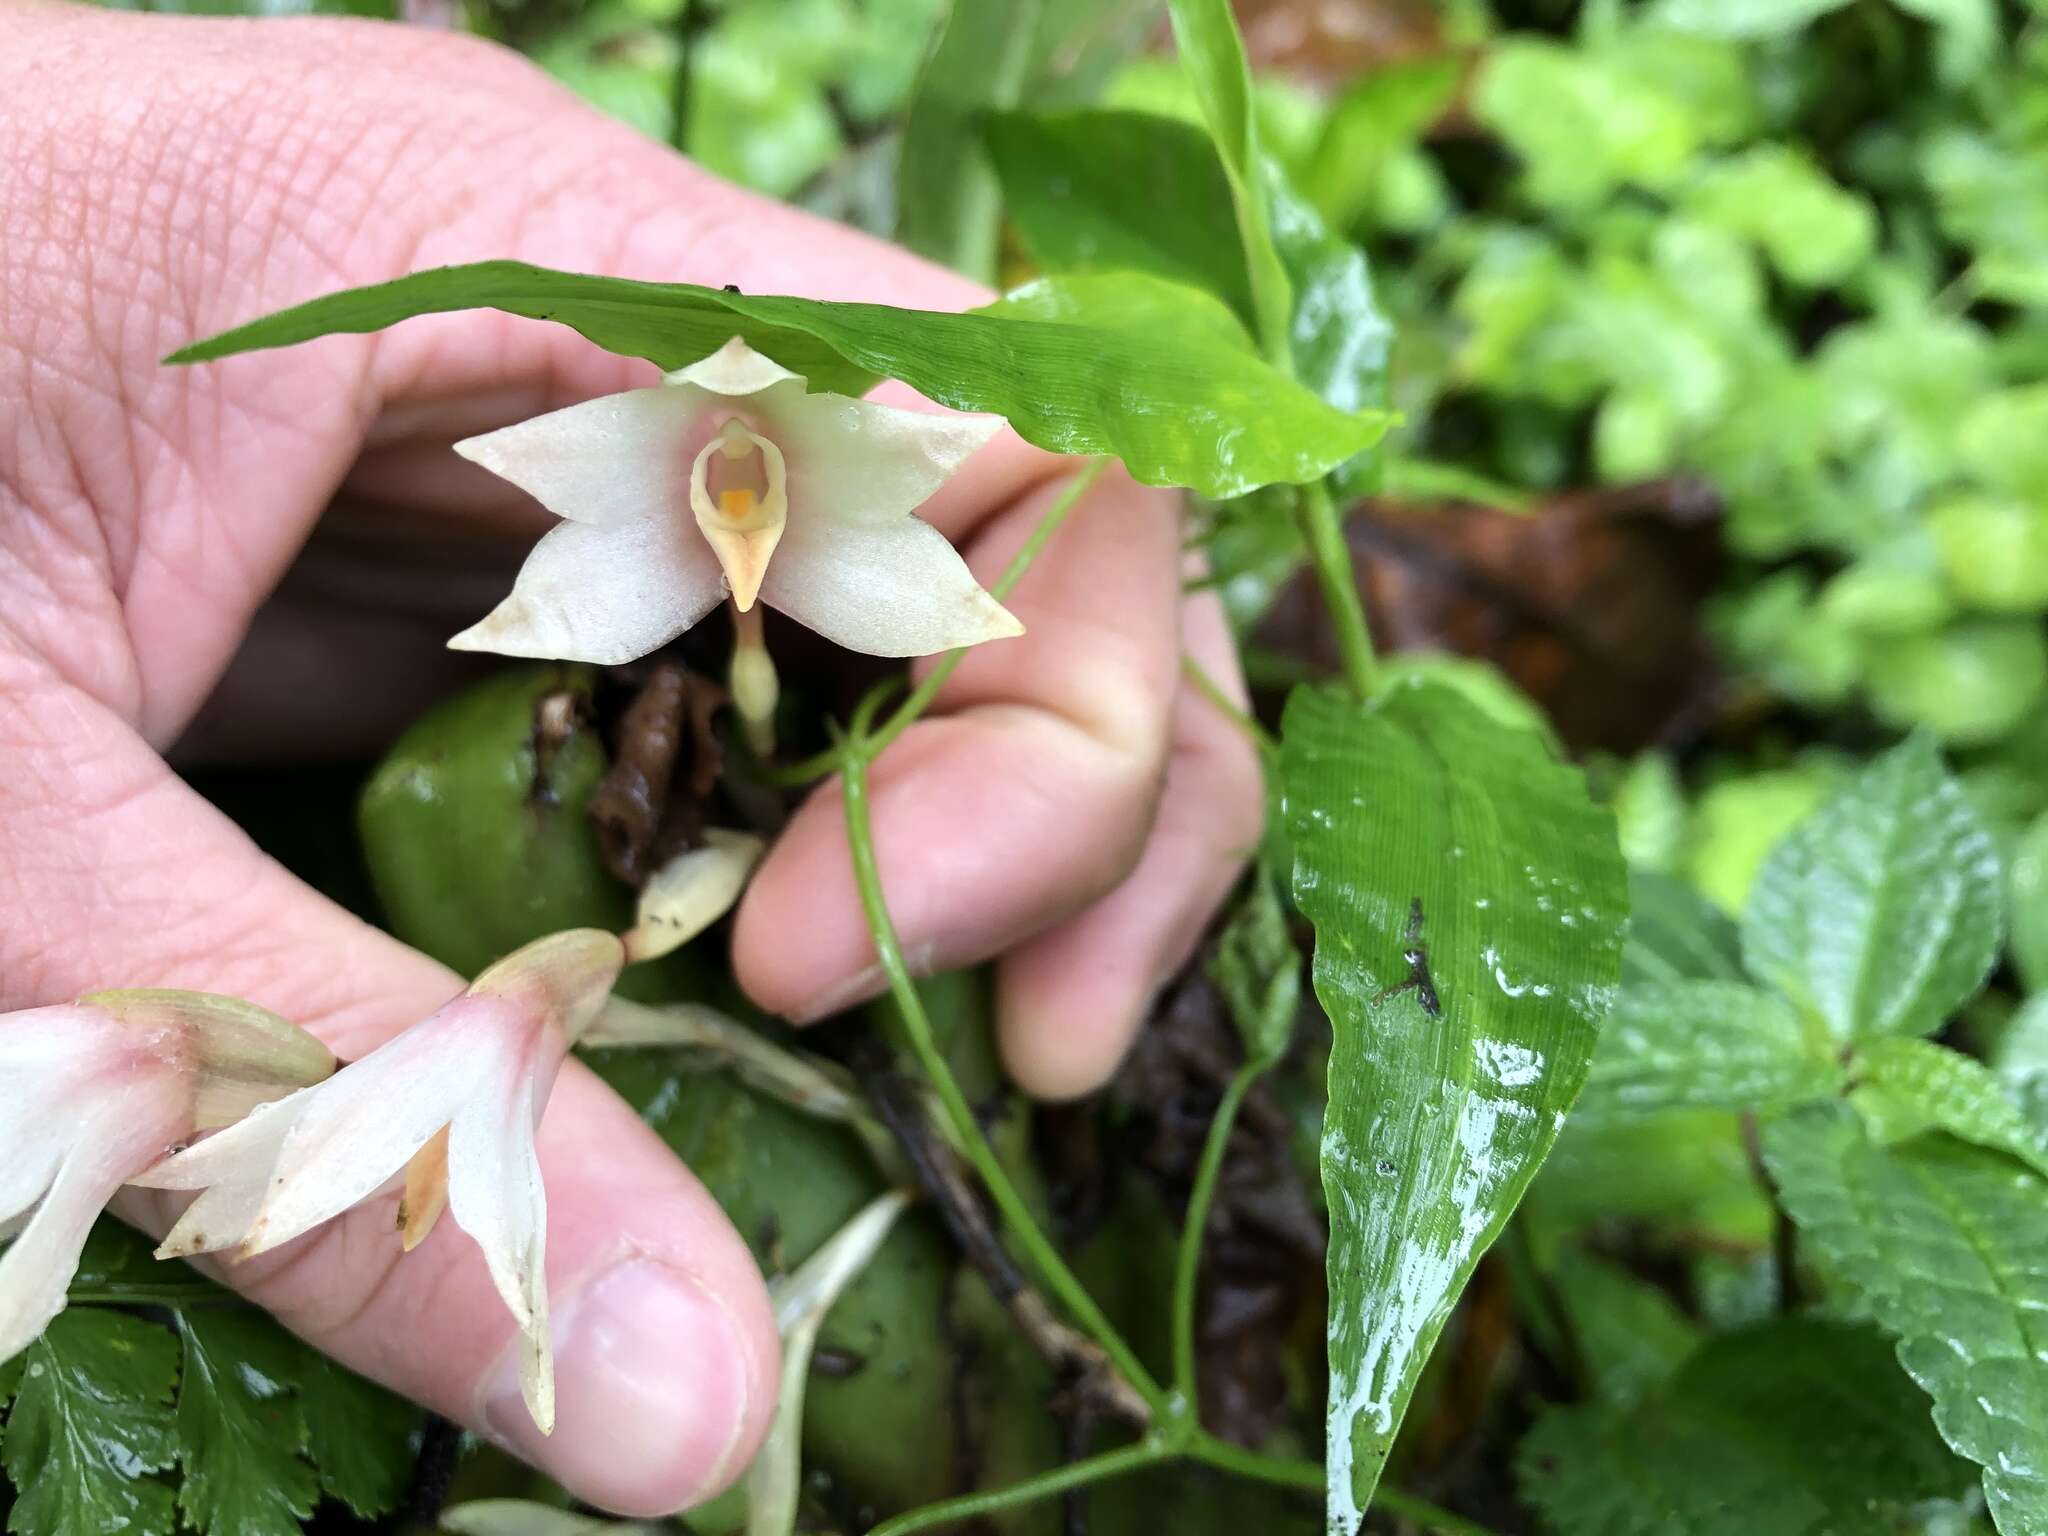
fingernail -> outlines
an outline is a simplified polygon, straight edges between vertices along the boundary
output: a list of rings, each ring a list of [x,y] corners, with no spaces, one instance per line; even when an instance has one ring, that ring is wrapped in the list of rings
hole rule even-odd
[[[788,1011],[785,1016],[792,1025],[805,1026],[881,995],[887,988],[886,972],[878,961],[858,971],[837,985],[826,989],[808,1003]],[[934,973],[938,947],[935,941],[904,945],[905,966],[912,976],[921,978]]]
[[[835,986],[828,988],[809,1002],[791,1010],[786,1016],[792,1024],[802,1026],[811,1024],[879,994],[886,985],[885,973],[878,962],[862,969]]]
[[[553,1319],[557,1414],[554,1434],[543,1436],[527,1412],[521,1395],[517,1338],[487,1374],[477,1393],[482,1427],[501,1445],[546,1471],[586,1502],[636,1517],[664,1516],[713,1496],[739,1470],[733,1463],[745,1431],[751,1375],[740,1328],[725,1306],[683,1271],[639,1254],[608,1268],[556,1302]]]

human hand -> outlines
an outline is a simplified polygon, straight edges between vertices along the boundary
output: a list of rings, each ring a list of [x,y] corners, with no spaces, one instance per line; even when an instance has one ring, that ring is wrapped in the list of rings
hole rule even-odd
[[[0,1009],[121,985],[180,986],[242,995],[306,1024],[346,1057],[358,1056],[460,990],[453,975],[304,889],[176,778],[159,754],[168,747],[371,748],[456,674],[442,642],[489,607],[546,517],[448,449],[453,440],[654,376],[554,326],[468,313],[187,371],[157,365],[173,346],[315,293],[452,262],[502,255],[572,269],[944,309],[980,301],[974,286],[862,237],[738,192],[578,104],[512,56],[466,39],[357,23],[155,21],[36,3],[15,7],[0,64],[0,401],[11,432],[0,440]],[[937,704],[875,767],[874,818],[881,867],[907,951],[932,970],[1000,955],[998,1013],[1005,1059],[1021,1084],[1047,1096],[1085,1092],[1114,1068],[1156,983],[1182,960],[1260,824],[1257,768],[1235,732],[1178,688],[1181,649],[1227,680],[1235,667],[1214,605],[1181,601],[1175,500],[1106,476],[1008,602],[1030,633],[971,653]],[[375,1204],[227,1277],[324,1350],[525,1454],[591,1503],[649,1514],[706,1498],[747,1463],[772,1411],[777,1350],[764,1292],[744,1246],[693,1178],[610,1091],[573,1065],[562,1074],[540,1135],[550,1202],[560,1427],[543,1440],[521,1408],[508,1318],[473,1247],[440,1232],[400,1264],[386,1206]],[[735,923],[735,971],[762,1006],[803,1020],[879,991],[833,789],[803,807],[758,873]],[[1062,464],[1004,435],[922,510],[991,579],[1057,493]]]

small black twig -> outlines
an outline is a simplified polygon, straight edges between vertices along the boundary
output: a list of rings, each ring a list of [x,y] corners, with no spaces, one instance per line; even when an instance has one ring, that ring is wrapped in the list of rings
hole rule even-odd
[[[378,1536],[396,1536],[402,1532],[436,1528],[462,1454],[464,1432],[458,1424],[439,1415],[427,1413],[422,1424],[418,1453],[405,1489],[393,1510],[374,1525]]]
[[[988,1214],[954,1152],[937,1134],[922,1091],[909,1079],[893,1071],[881,1071],[866,1078],[866,1087],[880,1119],[895,1137],[921,1189],[933,1203],[966,1260],[979,1273],[1031,1343],[1054,1368],[1075,1405],[1102,1410],[1142,1430],[1150,1424],[1151,1413],[1142,1396],[1118,1374],[1103,1349],[1058,1318],[1044,1298],[1029,1283],[996,1234]]]

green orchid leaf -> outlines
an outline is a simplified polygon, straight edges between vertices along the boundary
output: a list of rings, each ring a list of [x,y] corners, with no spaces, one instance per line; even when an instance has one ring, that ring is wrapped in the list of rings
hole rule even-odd
[[[321,1484],[306,1455],[307,1433],[304,1417],[288,1382],[302,1358],[302,1350],[262,1314],[226,1308],[190,1308],[176,1314],[184,1354],[176,1407],[183,1478],[177,1502],[187,1525],[213,1536],[293,1536],[318,1500]]]
[[[1501,729],[1451,689],[1402,684],[1366,706],[1318,689],[1297,689],[1285,712],[1281,776],[1287,825],[1296,850],[1294,897],[1317,931],[1313,982],[1334,1028],[1322,1161],[1330,1218],[1328,1459],[1330,1530],[1356,1533],[1425,1359],[1478,1259],[1504,1225],[1547,1153],[1584,1079],[1618,978],[1628,891],[1610,814],[1590,801],[1580,772],[1556,762],[1534,737]]]
[[[1871,1142],[1855,1114],[1842,1105],[1809,1106],[1765,1128],[1764,1157],[1786,1209],[1819,1262],[1852,1286],[1870,1315],[1897,1340],[1898,1359],[1932,1401],[1935,1426],[1952,1449],[1983,1467],[1983,1489],[1993,1518],[2006,1536],[2048,1531],[2048,1182],[2006,1155],[1935,1135],[1890,1149]]]
[[[1250,286],[1236,232],[1230,187],[1212,142],[1201,130],[1183,122],[1142,112],[1095,110],[1056,114],[1003,113],[988,119],[983,129],[1018,237],[1033,260],[1046,272],[1132,269],[1203,289],[1224,300],[1249,326],[1256,323]],[[1133,187],[1148,188],[1145,198],[1133,198]]]
[[[1012,217],[1032,257],[1049,271],[1131,269],[1202,288],[1256,326],[1256,298],[1235,230],[1230,178],[1212,140],[1187,123],[1143,112],[1093,111],[1046,117],[1016,114],[994,119],[987,130]],[[1312,205],[1292,191],[1274,160],[1263,159],[1258,178],[1274,250],[1289,282],[1291,311],[1287,329],[1295,375],[1328,403],[1348,413],[1381,414],[1388,404],[1387,372],[1393,331],[1378,302],[1364,252],[1329,231]],[[1368,452],[1338,470],[1335,492],[1349,497],[1369,489],[1374,455]],[[1132,199],[1134,185],[1157,189],[1157,195]]]
[[[178,1353],[170,1333],[137,1317],[98,1308],[81,1308],[62,1312],[27,1351],[21,1379],[0,1442],[0,1459],[17,1491],[7,1528],[21,1536],[170,1536],[176,1527],[171,1484],[154,1475],[170,1468],[178,1456],[178,1432],[171,1404],[178,1373]]]
[[[1777,987],[1842,1041],[1889,1034],[1929,1034],[1980,987],[1999,953],[2003,890],[1996,845],[1928,740],[1917,737],[1876,759],[1840,787],[1769,855],[1750,895],[1742,920],[1743,957],[1752,975]]]
[[[1274,239],[1262,171],[1258,119],[1254,109],[1252,81],[1242,39],[1228,0],[1169,0],[1169,13],[1187,80],[1214,142],[1232,195],[1256,319],[1254,328],[1268,356],[1284,360],[1292,310],[1288,277]]]
[[[1831,1532],[1900,1529],[1912,1505],[1958,1492],[1968,1474],[1945,1450],[1928,1423],[1922,1401],[1876,1329],[1793,1316],[1725,1335],[1703,1346],[1666,1386],[1633,1403],[1545,1412],[1517,1456],[1520,1488],[1557,1536],[1673,1536],[1677,1533],[1743,1532],[1747,1536],[1824,1536]]]
[[[313,300],[184,348],[168,360],[190,364],[342,333],[368,333],[422,314],[484,307],[569,325],[602,348],[674,368],[705,356],[735,333],[821,389],[858,394],[880,377],[896,377],[953,409],[1003,414],[1025,439],[1057,453],[1116,455],[1145,484],[1190,486],[1208,497],[1228,497],[1268,483],[1311,481],[1377,441],[1385,420],[1337,411],[1244,348],[1223,343],[1205,305],[1227,315],[1220,304],[1190,289],[1138,276],[1074,280],[1076,293],[1049,319],[1047,307],[1004,303],[959,315],[573,274],[500,261],[438,269]]]
[[[1912,1037],[1889,1037],[1868,1042],[1857,1050],[1852,1067],[1857,1085],[1853,1100],[1879,1141],[1900,1142],[1929,1130],[1940,1130],[1975,1145],[2009,1153],[2048,1178],[2048,1134],[2031,1122],[1994,1072],[1979,1061],[1941,1045]]]
[[[1808,1039],[1795,1010],[1781,997],[1745,984],[1715,980],[1624,985],[1603,1031],[1577,1112],[1590,1118],[1629,1118],[1678,1108],[1778,1109],[1838,1092],[1843,1072],[1828,1046]]]

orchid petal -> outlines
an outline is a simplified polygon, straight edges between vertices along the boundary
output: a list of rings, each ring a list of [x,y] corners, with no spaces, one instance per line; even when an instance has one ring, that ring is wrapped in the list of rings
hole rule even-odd
[[[247,1257],[283,1244],[368,1198],[386,1183],[449,1121],[474,1087],[477,1059],[505,1051],[497,1006],[464,996],[307,1092],[278,1153],[267,1196],[241,1247]],[[488,1017],[472,1017],[478,1008],[490,1010]]]
[[[540,1109],[532,1067],[515,1059],[499,1065],[500,1080],[481,1088],[452,1122],[448,1153],[448,1214],[480,1246],[496,1288],[522,1331],[521,1386],[528,1410],[543,1433],[551,1433],[555,1414],[553,1368],[545,1271],[546,1208],[544,1187],[534,1136]]]
[[[828,520],[848,526],[889,526],[931,497],[964,462],[1002,430],[1002,418],[903,409],[839,396],[778,394],[759,403],[749,402],[763,434],[776,440],[786,460],[792,525]]]
[[[154,1252],[160,1260],[239,1247],[262,1209],[283,1142],[296,1122],[308,1089],[255,1110],[248,1118],[128,1181],[136,1186],[168,1190],[197,1189],[204,1191],[184,1212]]]
[[[603,396],[454,444],[456,452],[523,489],[558,517],[596,527],[618,527],[630,522],[658,519],[686,502],[688,459],[683,451],[685,435],[709,402],[700,391],[661,386]]]
[[[144,1077],[100,1098],[88,1109],[74,1111],[65,1124],[70,1143],[41,1202],[0,1259],[0,1361],[19,1353],[61,1311],[85,1241],[99,1214],[131,1169],[183,1132],[184,1110],[174,1091],[167,1097],[165,1081]]]
[[[601,528],[566,521],[548,532],[530,553],[510,594],[489,616],[448,642],[451,649],[615,665],[636,659],[661,646],[701,618],[724,597],[725,580],[717,558],[692,523],[672,515]],[[687,485],[678,494],[677,507],[687,504]]]
[[[1023,626],[976,582],[960,555],[942,533],[912,516],[888,525],[853,526],[825,518],[795,516],[760,592],[764,602],[847,649],[885,657],[921,656],[1023,633]]]
[[[794,381],[801,388],[805,380],[750,347],[741,336],[735,335],[716,351],[695,363],[663,375],[667,385],[691,385],[723,396],[745,396],[754,395],[784,381]]]

